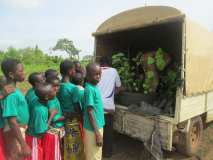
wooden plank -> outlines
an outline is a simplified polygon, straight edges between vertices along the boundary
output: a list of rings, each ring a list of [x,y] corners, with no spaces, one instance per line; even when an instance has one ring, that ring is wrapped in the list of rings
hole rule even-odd
[[[123,108],[121,107],[117,108],[116,108],[114,124],[114,129],[118,131],[120,133],[125,134],[133,138],[135,138],[144,142],[149,140],[151,136],[154,129],[155,121],[155,120],[151,118],[138,115],[131,113],[128,111],[120,108]],[[166,121],[158,119],[157,122],[159,122],[160,131],[162,139],[162,144],[164,149],[169,150],[173,149],[172,148],[172,134],[173,124],[168,121]]]

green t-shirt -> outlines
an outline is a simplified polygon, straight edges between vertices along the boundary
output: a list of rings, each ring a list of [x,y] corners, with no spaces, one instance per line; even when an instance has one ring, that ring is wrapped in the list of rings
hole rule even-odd
[[[59,101],[57,97],[56,97],[52,100],[48,101],[48,106],[50,111],[51,110],[56,109],[58,111],[56,115],[54,116],[52,121],[54,122],[58,120],[62,115],[62,112],[61,107]],[[64,122],[63,121],[59,121],[59,122],[54,123],[54,127],[59,128],[63,126],[64,124]]]
[[[27,103],[24,96],[20,90],[18,89],[16,89],[15,92],[14,92],[10,94],[5,98],[4,98],[2,102],[3,106],[3,117],[5,118],[12,117],[16,117],[17,119],[18,124],[25,125],[27,125],[29,120],[29,111]]]
[[[89,119],[89,115],[87,110],[89,106],[93,108],[93,113],[96,123],[98,129],[103,128],[104,124],[105,126],[104,114],[103,105],[101,95],[99,90],[98,87],[93,85],[89,83],[86,83],[85,86],[85,90],[84,97],[85,103],[84,108],[85,106],[84,117],[84,124],[83,122],[84,128],[89,130],[94,131],[93,127],[90,122]]]
[[[2,114],[2,113],[3,109],[2,111],[3,107],[2,108],[3,104],[2,106],[2,100],[0,100],[0,129],[4,127],[4,120]]]
[[[74,104],[78,103],[78,90],[77,86],[69,82],[65,83],[61,83],[60,85],[60,88],[58,94],[58,98],[60,102],[62,111],[65,112],[74,112]]]
[[[84,104],[84,88],[79,86],[78,87],[79,90],[78,95],[78,101],[82,110],[83,110]]]
[[[48,129],[48,106],[46,106],[42,104],[37,100],[36,100],[32,102],[32,105],[30,119],[27,132],[28,133],[31,135],[36,137],[40,135],[41,134],[45,133]]]
[[[33,88],[30,88],[27,92],[25,96],[26,100],[28,104],[29,108],[31,108],[31,105],[33,101],[38,99],[38,97],[37,97]]]

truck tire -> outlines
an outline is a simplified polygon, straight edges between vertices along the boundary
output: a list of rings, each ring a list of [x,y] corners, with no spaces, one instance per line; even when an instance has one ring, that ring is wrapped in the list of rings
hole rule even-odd
[[[191,122],[189,127],[189,131],[186,133],[179,133],[179,141],[177,145],[176,146],[177,151],[187,156],[194,156],[196,154],[199,147],[201,140],[202,142],[203,128],[203,123],[201,117],[199,116],[200,117],[196,117],[192,119],[191,118]]]

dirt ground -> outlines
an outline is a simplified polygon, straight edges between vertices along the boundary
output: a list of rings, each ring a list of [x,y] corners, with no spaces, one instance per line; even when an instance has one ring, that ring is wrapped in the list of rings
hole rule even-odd
[[[115,141],[114,146],[114,150],[113,157],[111,158],[105,158],[102,160],[148,160],[151,158],[142,158],[141,154],[144,148],[142,143],[138,141],[123,135],[121,135],[117,133],[115,133],[114,137]],[[165,160],[213,160],[213,124],[211,124],[205,129],[202,143],[196,157],[186,157],[177,153],[173,152],[166,152],[164,155]]]

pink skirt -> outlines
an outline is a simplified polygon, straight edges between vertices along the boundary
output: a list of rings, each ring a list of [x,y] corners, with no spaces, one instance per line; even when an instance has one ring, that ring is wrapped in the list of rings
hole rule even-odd
[[[43,138],[43,148],[44,156],[44,160],[61,160],[60,142],[60,138],[58,134],[50,133],[51,132],[46,132],[45,136]]]
[[[5,160],[5,147],[3,135],[3,129],[0,129],[0,160]]]
[[[32,152],[30,157],[29,157],[24,160],[43,160],[43,155],[44,157],[43,150],[43,139],[41,138],[34,137],[30,135],[26,135],[26,142],[31,149],[31,153]]]

